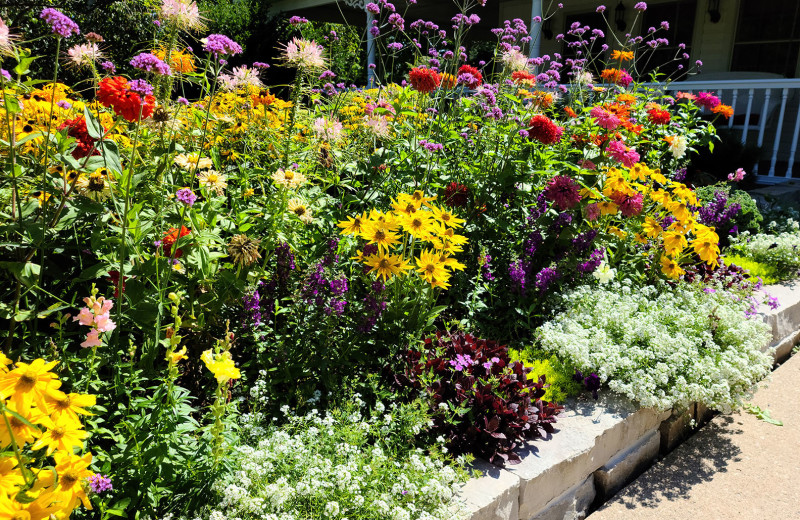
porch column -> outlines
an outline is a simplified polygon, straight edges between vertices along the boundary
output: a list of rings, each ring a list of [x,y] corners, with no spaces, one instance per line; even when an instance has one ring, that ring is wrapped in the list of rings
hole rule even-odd
[[[367,75],[368,79],[367,83],[368,87],[374,87],[375,83],[376,69],[375,71],[376,62],[375,39],[371,31],[375,17],[373,13],[366,11],[367,21],[366,34],[367,42],[367,52],[368,66]]]
[[[536,17],[542,17],[542,0],[532,0],[530,22],[530,31],[531,41],[529,55],[530,58],[537,57],[540,55],[540,47],[542,35],[542,23],[534,23],[533,20]]]

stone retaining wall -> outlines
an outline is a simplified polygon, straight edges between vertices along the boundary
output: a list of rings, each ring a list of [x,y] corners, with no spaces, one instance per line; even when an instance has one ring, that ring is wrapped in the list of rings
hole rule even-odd
[[[566,404],[565,411],[558,418],[555,434],[528,444],[521,453],[522,462],[502,469],[478,460],[474,466],[483,475],[467,482],[460,492],[467,509],[462,518],[470,520],[570,520],[583,519],[587,513],[609,499],[626,484],[650,466],[660,454],[670,451],[713,416],[713,411],[698,403],[681,413],[666,412],[658,413],[651,409],[641,409],[625,398],[607,392],[598,401],[578,400]],[[777,310],[762,308],[761,313],[773,332],[773,342],[764,348],[775,347],[776,362],[783,362],[800,339],[800,281],[767,287],[770,294],[777,297],[781,305]]]

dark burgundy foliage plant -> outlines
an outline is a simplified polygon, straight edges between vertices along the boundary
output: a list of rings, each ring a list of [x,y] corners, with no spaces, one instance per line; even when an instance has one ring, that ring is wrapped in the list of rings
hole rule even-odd
[[[557,415],[564,407],[541,400],[547,386],[544,375],[536,379],[527,379],[530,370],[518,362],[510,362],[507,347],[495,341],[480,339],[463,332],[445,332],[439,331],[434,338],[426,338],[422,347],[411,347],[400,354],[405,371],[394,375],[394,383],[403,390],[423,391],[428,394],[434,434],[444,436],[452,454],[471,453],[496,465],[520,463],[518,452],[524,440],[542,436],[544,432],[553,433]]]

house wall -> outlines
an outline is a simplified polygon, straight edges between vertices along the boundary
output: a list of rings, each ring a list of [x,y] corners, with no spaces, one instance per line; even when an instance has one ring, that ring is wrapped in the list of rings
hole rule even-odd
[[[693,39],[691,43],[691,63],[698,59],[704,63],[701,72],[721,72],[729,70],[739,7],[739,0],[724,0],[720,6],[721,18],[718,23],[712,23],[708,14],[708,0],[698,0]],[[550,21],[553,34],[565,33],[567,29],[565,20],[569,16],[582,13],[592,13],[601,3],[607,6],[606,17],[614,26],[614,10],[618,3],[616,0],[563,0],[564,9],[556,9]],[[520,18],[530,23],[532,2],[528,0],[510,0],[499,3],[499,20]],[[623,0],[626,9],[625,17],[628,27],[625,32],[613,31],[616,39],[622,41],[626,32],[630,31],[637,13],[633,8],[635,0]],[[549,40],[541,39],[541,54],[551,54],[562,51],[562,43],[554,39]],[[669,3],[673,0],[651,0],[647,3],[651,5]],[[546,11],[549,0],[541,0]],[[608,44],[613,48],[619,48],[619,45]],[[607,33],[608,27],[599,27]],[[636,32],[639,28],[637,23]]]

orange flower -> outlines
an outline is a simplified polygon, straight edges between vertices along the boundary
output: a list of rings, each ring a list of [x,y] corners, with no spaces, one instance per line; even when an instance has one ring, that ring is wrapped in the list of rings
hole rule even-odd
[[[611,60],[629,61],[634,58],[634,53],[631,51],[624,51],[614,50],[611,54]]]
[[[627,93],[623,93],[623,94],[618,95],[616,99],[620,103],[628,106],[636,102],[636,97],[633,95]]]
[[[564,110],[569,117],[573,118],[577,117],[577,115],[574,110],[570,107],[565,105]]]
[[[272,95],[267,91],[262,91],[257,94],[252,95],[251,98],[254,106],[259,106],[261,105],[268,106],[270,105],[277,100],[276,96]]]
[[[195,71],[194,57],[189,53],[188,53],[175,49],[170,53],[169,64],[173,71],[181,73],[190,73]],[[163,47],[151,53],[163,61],[166,61],[166,49]]]
[[[720,104],[715,107],[712,110],[713,113],[722,115],[727,119],[733,116],[734,111],[732,106],[728,105]]]

